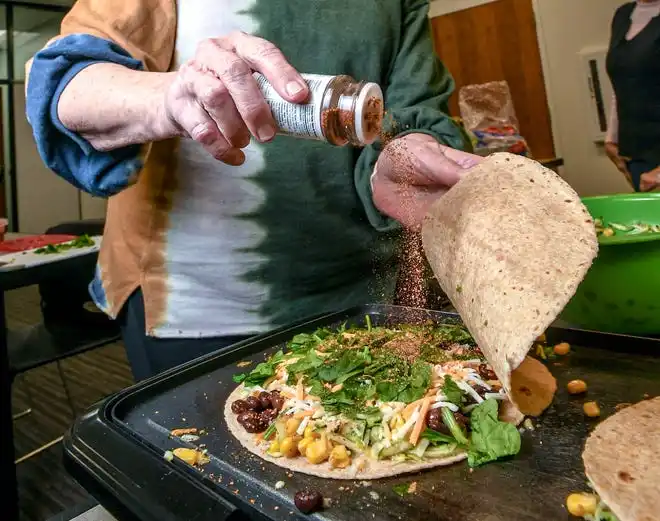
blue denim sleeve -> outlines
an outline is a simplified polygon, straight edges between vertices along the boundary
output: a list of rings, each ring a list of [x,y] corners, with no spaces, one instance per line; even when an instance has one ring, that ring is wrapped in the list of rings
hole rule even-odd
[[[29,76],[26,104],[27,118],[32,127],[39,154],[46,165],[64,179],[78,188],[96,196],[107,197],[117,193],[129,185],[143,165],[140,145],[133,145],[112,151],[102,152],[94,149],[88,141],[64,127],[58,117],[57,107],[60,96],[73,77],[87,66],[101,62],[111,62],[137,70],[142,69],[142,63],[132,57],[120,47],[111,41],[85,34],[76,34],[63,37],[35,54]]]

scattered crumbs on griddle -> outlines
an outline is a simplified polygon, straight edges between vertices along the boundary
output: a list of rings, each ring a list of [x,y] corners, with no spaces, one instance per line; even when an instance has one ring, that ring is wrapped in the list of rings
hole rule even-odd
[[[235,489],[234,492],[234,494],[238,495],[240,491],[238,490],[240,489]]]
[[[372,485],[372,482],[368,481],[361,481],[360,484],[364,487],[368,487]]]
[[[250,361],[242,361],[237,364],[237,367],[242,368],[242,367],[246,367],[252,364],[252,362]]]
[[[249,499],[249,501],[251,504],[255,504],[256,503],[255,499]]]
[[[276,511],[279,510],[279,506],[275,505],[277,506],[274,506],[274,510]]]
[[[275,484],[275,488],[278,490],[284,488],[286,485],[284,481],[277,481]]]
[[[415,493],[417,490],[417,482],[415,481],[411,483],[408,489],[408,493],[411,494]]]
[[[370,491],[369,494],[372,500],[377,501],[381,498],[380,497],[378,493],[374,491]]]
[[[332,504],[332,498],[326,497],[324,497],[323,500],[323,508],[326,509],[330,508]]]
[[[154,414],[159,414],[159,411],[155,411]]]

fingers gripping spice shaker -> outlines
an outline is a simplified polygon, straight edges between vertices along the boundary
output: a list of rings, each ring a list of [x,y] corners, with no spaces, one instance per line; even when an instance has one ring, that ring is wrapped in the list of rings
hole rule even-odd
[[[377,84],[368,82],[359,82],[348,76],[328,76],[309,74],[302,75],[309,86],[310,96],[306,103],[300,104],[291,103],[281,98],[263,75],[255,73],[255,78],[270,108],[279,129],[279,134],[328,142],[337,146],[351,145],[361,147],[373,143],[378,137],[381,130],[384,108],[382,89]]]

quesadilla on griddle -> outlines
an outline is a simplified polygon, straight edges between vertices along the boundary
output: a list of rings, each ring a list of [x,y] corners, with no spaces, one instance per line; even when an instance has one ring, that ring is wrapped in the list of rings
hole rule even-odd
[[[240,386],[232,392],[225,406],[225,417],[230,430],[243,446],[260,457],[287,469],[328,478],[343,479],[376,479],[454,463],[466,458],[472,467],[517,454],[520,448],[520,435],[515,425],[524,418],[508,400],[501,383],[465,328],[459,323],[374,327],[366,316],[366,327],[320,329],[312,334],[297,335],[286,347],[249,372],[235,377]]]

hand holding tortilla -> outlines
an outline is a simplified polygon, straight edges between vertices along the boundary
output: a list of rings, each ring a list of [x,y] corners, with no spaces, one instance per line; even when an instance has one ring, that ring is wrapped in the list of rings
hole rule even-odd
[[[439,144],[436,139],[426,134],[412,133],[393,140],[385,146],[375,166],[372,178],[373,200],[376,207],[385,214],[399,221],[407,228],[417,231],[430,205],[459,180],[461,175],[470,168],[482,161],[481,157]]]
[[[450,191],[434,203],[425,219],[422,230],[424,250],[436,277],[489,361],[512,400],[524,414],[537,415],[549,406],[556,388],[556,381],[541,363],[526,356],[534,341],[554,320],[571,298],[594,260],[598,249],[593,220],[575,192],[554,172],[527,158],[499,152],[468,171]]]

